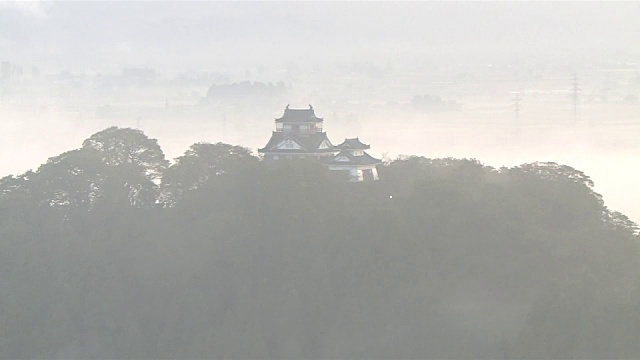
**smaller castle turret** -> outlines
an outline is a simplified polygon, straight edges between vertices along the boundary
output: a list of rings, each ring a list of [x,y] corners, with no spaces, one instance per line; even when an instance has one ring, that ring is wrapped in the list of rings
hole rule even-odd
[[[357,138],[348,138],[342,143],[334,147],[340,152],[326,163],[330,170],[344,170],[349,171],[350,181],[358,182],[361,181],[373,181],[379,179],[376,166],[382,161],[371,156],[364,151],[370,149],[370,145],[363,143]]]

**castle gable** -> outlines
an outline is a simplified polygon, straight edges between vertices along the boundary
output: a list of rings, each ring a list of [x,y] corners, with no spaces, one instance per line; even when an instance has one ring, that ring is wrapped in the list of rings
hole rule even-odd
[[[285,150],[299,150],[303,149],[303,147],[289,137],[287,137],[282,141],[272,148],[272,149]]]

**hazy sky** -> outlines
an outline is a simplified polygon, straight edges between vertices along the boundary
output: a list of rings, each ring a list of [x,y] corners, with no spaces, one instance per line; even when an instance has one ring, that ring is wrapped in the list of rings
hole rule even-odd
[[[437,57],[450,53],[470,53],[479,58],[534,55],[563,56],[573,53],[636,52],[640,31],[640,3],[580,2],[546,3],[517,2],[465,3],[459,2],[399,3],[255,2],[213,3],[209,2],[28,2],[2,1],[0,5],[0,59],[25,63],[34,63],[52,70],[106,71],[119,69],[123,66],[144,65],[163,70],[191,68],[250,66],[258,60],[267,65],[285,64],[290,61],[324,62],[362,57],[397,58],[416,53]]]

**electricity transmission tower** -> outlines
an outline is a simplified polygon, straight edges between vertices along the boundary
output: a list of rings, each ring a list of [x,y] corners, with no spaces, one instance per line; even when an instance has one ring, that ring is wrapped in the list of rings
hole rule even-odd
[[[580,90],[577,73],[576,75],[575,73],[572,80],[572,98],[574,117],[574,121],[577,122],[578,116],[578,112],[579,94]]]
[[[514,97],[512,100],[514,108],[515,114],[515,119],[517,123],[519,120],[519,116],[521,108],[521,101],[520,92],[516,91],[515,91],[511,93],[515,96]]]

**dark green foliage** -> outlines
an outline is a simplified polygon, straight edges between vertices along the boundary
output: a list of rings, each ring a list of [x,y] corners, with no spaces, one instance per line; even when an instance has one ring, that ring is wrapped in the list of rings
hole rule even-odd
[[[168,164],[166,160],[163,152],[158,144],[156,139],[150,139],[140,130],[125,128],[110,127],[93,135],[83,143],[83,149],[93,149],[97,151],[102,161],[105,165],[112,166],[131,165],[131,171],[139,172],[150,180],[159,179]]]
[[[244,148],[225,144],[194,144],[168,168],[158,144],[135,130],[110,128],[91,137],[82,148],[52,158],[35,172],[0,179],[0,300],[0,354],[7,358],[304,358],[638,358],[640,282],[637,225],[622,214],[607,209],[588,176],[568,166],[539,162],[512,168],[492,169],[474,160],[402,158],[380,168],[380,182],[349,184],[345,176],[308,159],[264,164]]]
[[[215,144],[203,143],[196,143],[187,150],[184,155],[176,159],[176,162],[165,171],[162,178],[163,193],[163,201],[169,205],[177,204],[190,192],[205,186],[210,186],[225,177],[231,177],[238,178],[250,176],[251,167],[256,165],[258,160],[247,148],[220,143]]]

